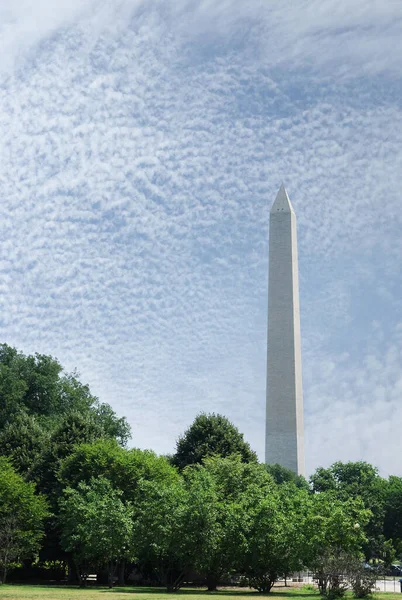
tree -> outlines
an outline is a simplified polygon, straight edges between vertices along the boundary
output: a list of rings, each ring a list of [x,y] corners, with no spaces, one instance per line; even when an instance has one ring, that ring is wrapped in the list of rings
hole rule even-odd
[[[44,448],[40,457],[36,463],[31,475],[41,491],[47,494],[52,504],[56,505],[59,496],[61,492],[61,487],[58,482],[57,475],[60,467],[61,461],[73,452],[75,446],[84,442],[91,442],[104,436],[104,432],[91,413],[84,413],[72,412],[65,415],[61,418],[50,436],[48,445]]]
[[[117,417],[110,405],[106,403],[100,403],[97,399],[92,406],[94,414],[95,420],[102,428],[106,437],[108,438],[117,440],[121,446],[126,446],[127,443],[131,436],[131,429],[125,417]]]
[[[138,497],[135,509],[134,534],[134,550],[139,557],[142,564],[151,564],[158,574],[160,583],[165,584],[169,592],[180,588],[186,575],[198,566],[199,557],[203,555],[206,547],[214,548],[222,531],[217,528],[218,512],[216,489],[209,473],[204,469],[184,471],[183,477],[171,482],[141,481],[141,493]]]
[[[61,461],[71,453],[76,445],[102,438],[113,439],[121,445],[125,445],[130,435],[130,428],[125,418],[119,418],[108,404],[102,404],[90,391],[88,386],[81,383],[77,373],[65,373],[60,363],[51,356],[37,354],[28,356],[3,343],[0,347],[0,455],[9,457],[17,470],[28,480],[36,483],[39,491],[47,495],[53,513],[57,512],[57,500],[62,490],[57,477]],[[56,520],[52,517],[46,521],[46,537],[42,555],[48,559],[63,559],[64,555],[60,548]]]
[[[81,480],[88,484],[93,477],[103,477],[109,480],[113,488],[120,490],[122,494],[122,501],[136,503],[141,492],[140,482],[146,480],[158,483],[165,483],[179,481],[178,471],[163,457],[159,457],[152,451],[122,448],[115,440],[102,438],[91,443],[77,444],[72,451],[65,459],[61,461],[58,473],[59,486],[76,488]],[[118,571],[120,584],[124,584],[124,574],[125,560],[122,558]]]
[[[0,432],[0,455],[6,456],[10,458],[14,467],[19,473],[24,474],[29,477],[37,464],[44,449],[49,443],[49,434],[39,423],[36,417],[23,412],[15,416],[12,421],[8,422]]]
[[[351,462],[345,463],[337,462],[327,469],[319,468],[311,478],[312,489],[314,493],[332,491],[335,497],[344,500],[360,498],[365,506],[370,512],[370,518],[364,527],[367,538],[364,547],[364,552],[367,559],[383,557],[387,550],[383,533],[384,511],[386,488],[386,481],[379,476],[376,468],[365,462]]]
[[[25,482],[21,476],[15,472],[7,458],[0,457],[0,567],[2,571],[2,583],[6,581],[7,572],[10,565],[31,555],[39,549],[41,540],[43,536],[43,522],[48,513],[46,502],[42,496],[35,494],[35,484]]]
[[[360,497],[339,499],[334,491],[329,491],[313,495],[310,500],[311,504],[304,525],[306,535],[305,562],[308,567],[313,570],[321,594],[331,597],[342,596],[347,588],[348,578],[348,565],[354,560],[363,561],[362,549],[366,540],[365,529],[371,515],[370,511],[366,509]]]
[[[357,556],[349,556],[348,558],[347,571],[348,583],[353,592],[354,598],[366,598],[372,595],[376,585],[378,574],[375,569],[368,569],[365,563],[361,562],[361,557]]]
[[[49,356],[37,354],[33,356],[26,356],[3,343],[0,347],[0,386],[4,409],[1,412],[0,427],[10,420],[14,415],[23,412],[46,417],[57,412],[60,382],[60,376],[62,368],[58,361]]]
[[[163,457],[157,456],[154,452],[147,450],[121,448],[114,439],[99,439],[89,443],[83,443],[75,446],[67,457],[61,461],[58,476],[60,483],[63,487],[69,486],[76,487],[80,481],[89,482],[92,477],[103,477],[109,480],[114,488],[121,490],[124,500],[135,502],[138,495],[138,486],[140,481],[147,480],[158,482],[172,482],[177,481],[179,477],[176,469]]]
[[[385,512],[384,521],[384,534],[387,539],[392,541],[396,551],[397,551],[400,557],[402,554],[402,477],[390,476],[387,483],[384,508]]]
[[[275,487],[272,478],[266,471],[264,466],[257,463],[243,463],[239,455],[233,455],[225,458],[216,456],[205,459],[203,465],[195,465],[187,467],[184,471],[184,477],[197,478],[201,472],[205,471],[209,474],[215,493],[210,495],[211,506],[210,511],[214,516],[214,521],[212,530],[197,554],[196,568],[199,573],[205,576],[209,591],[215,590],[222,577],[226,577],[239,570],[242,564],[242,554],[248,533],[247,526],[248,515],[245,510],[244,498],[250,488],[256,487],[268,495]]]
[[[297,487],[302,489],[309,490],[309,485],[306,479],[302,475],[298,475],[293,471],[277,463],[275,464],[266,464],[265,467],[266,471],[271,475],[276,483],[280,485],[284,483],[294,483]]]
[[[303,563],[303,555],[305,546],[304,527],[308,503],[308,493],[304,490],[298,490],[294,484],[285,484],[268,494],[264,493],[256,487],[249,490],[244,500],[247,523],[247,531],[242,570],[251,586],[262,592],[269,592],[276,581],[281,577],[285,577],[294,571],[302,569]]]
[[[5,345],[0,345],[0,430],[8,422],[24,411],[22,400],[27,389],[27,384],[19,374],[17,369],[12,369],[9,364],[13,359],[17,351]]]
[[[97,420],[92,411],[82,412],[72,412],[61,415],[49,437],[48,442],[29,474],[30,478],[36,482],[40,491],[47,495],[53,514],[58,514],[58,501],[63,489],[68,484],[59,481],[58,475],[62,462],[73,452],[76,447],[84,442],[93,442],[99,439],[105,440],[105,433],[101,425]],[[69,560],[60,545],[60,529],[58,520],[52,517],[46,523],[46,536],[43,550],[41,552],[43,559]],[[113,439],[112,443],[117,444]]]
[[[93,418],[103,430],[105,436],[116,438],[123,446],[130,437],[130,429],[125,418],[118,418],[109,405],[100,403],[96,397],[91,394],[88,386],[81,383],[76,372],[71,374],[63,372],[63,368],[57,360],[50,356],[39,354],[26,356],[15,349],[5,344],[0,344],[0,430],[4,428],[6,424],[12,422],[17,415],[25,414],[36,417],[39,424],[47,430],[52,431],[58,424],[61,418],[70,413],[91,414]]]
[[[243,462],[257,462],[257,456],[248,443],[244,441],[243,436],[233,424],[228,419],[221,415],[217,414],[209,414],[201,413],[196,418],[191,426],[186,431],[182,437],[178,440],[175,453],[172,460],[174,465],[183,470],[187,465],[200,463],[206,458],[213,455],[217,455],[225,457],[235,454],[239,454]]]
[[[88,569],[107,565],[109,587],[113,587],[113,577],[119,560],[130,555],[130,546],[132,534],[132,508],[130,503],[124,503],[121,498],[122,494],[120,490],[114,490],[108,480],[104,478],[92,478],[88,485],[82,481],[78,484],[77,489],[66,488],[59,503],[62,547],[73,555],[81,585],[85,585]]]
[[[192,557],[187,555],[186,550],[187,538],[185,528],[185,519],[187,504],[187,495],[182,478],[175,482],[167,483],[157,483],[153,481],[140,481],[140,499],[135,507],[134,516],[133,539],[133,550],[138,557],[140,564],[151,564],[157,573],[161,584],[166,586],[169,591],[177,590],[181,585],[185,574],[192,564]]]

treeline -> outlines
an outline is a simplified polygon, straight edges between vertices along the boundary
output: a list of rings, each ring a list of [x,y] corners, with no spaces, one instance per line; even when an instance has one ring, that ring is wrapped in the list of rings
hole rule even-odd
[[[131,432],[125,419],[117,416],[108,404],[101,404],[74,375],[65,374],[57,360],[44,355],[26,356],[5,345],[0,346],[0,566],[3,582],[8,574],[14,581],[41,569],[84,585],[89,573],[105,573],[111,587],[117,575],[120,584],[133,571],[140,582],[160,584],[173,591],[195,576],[211,590],[232,576],[258,590],[268,592],[277,579],[307,568],[314,573],[322,595],[341,596],[348,585],[359,598],[371,592],[378,566],[386,570],[402,553],[402,477],[381,478],[375,468],[366,463],[336,463],[328,469],[318,469],[309,482],[278,465],[262,465],[236,428],[222,416],[201,414],[179,440],[174,456],[157,456],[154,452],[126,448]],[[363,568],[366,560],[373,568]]]

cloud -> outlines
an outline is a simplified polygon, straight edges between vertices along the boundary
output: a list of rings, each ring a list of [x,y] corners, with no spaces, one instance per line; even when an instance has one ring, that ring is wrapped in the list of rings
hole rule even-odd
[[[27,352],[54,353],[68,369],[78,368],[95,393],[131,419],[134,445],[172,452],[175,439],[201,410],[220,412],[232,419],[262,456],[264,427],[268,241],[268,211],[281,181],[285,180],[298,217],[308,462],[312,468],[335,457],[346,402],[351,436],[342,438],[343,457],[373,456],[366,428],[357,427],[360,417],[368,425],[370,412],[385,414],[389,395],[395,403],[400,391],[395,362],[386,367],[399,343],[395,332],[400,319],[400,190],[402,173],[400,85],[396,77],[397,44],[387,63],[388,41],[402,27],[390,5],[356,2],[351,10],[341,3],[323,2],[281,3],[199,2],[61,2],[56,16],[53,3],[31,4],[26,0],[9,9],[0,1],[3,26],[1,42],[9,57],[0,88],[0,256],[1,322],[4,340]],[[374,461],[386,472],[400,468],[388,458],[398,445],[386,429],[391,417],[376,431],[376,441],[390,449]],[[370,368],[379,375],[371,388],[358,385]],[[375,336],[366,337],[374,320],[382,333],[380,355]],[[338,425],[330,429],[323,424],[336,421]]]
[[[326,466],[338,460],[364,460],[380,467],[383,474],[399,472],[398,436],[402,426],[400,406],[402,390],[402,376],[400,367],[402,355],[402,324],[397,324],[391,336],[386,336],[380,324],[375,322],[370,325],[361,358],[345,353],[330,357],[323,357],[314,366],[310,365],[311,372],[308,373],[310,403],[307,418],[308,441],[310,469],[321,461],[324,451]]]
[[[253,63],[258,60],[267,65],[298,69],[325,67],[337,71],[337,76],[355,76],[357,69],[363,69],[359,75],[398,72],[401,46],[399,11],[394,3],[359,0],[353,3],[315,0],[305,0],[296,4],[290,0],[268,3],[261,0],[245,3],[240,0],[225,0],[219,3],[208,0],[177,0],[173,2],[163,0],[116,0],[109,2],[102,0],[60,0],[56,5],[49,0],[42,0],[34,3],[30,0],[15,0],[12,5],[2,0],[0,4],[1,39],[8,61],[3,61],[3,69],[44,41],[77,23],[82,28],[86,43],[89,47],[107,31],[119,32],[130,26],[149,40],[157,40],[165,50],[172,39],[178,44],[186,44],[184,58],[195,59],[190,47],[196,41],[197,52],[201,51],[206,56],[241,48]]]

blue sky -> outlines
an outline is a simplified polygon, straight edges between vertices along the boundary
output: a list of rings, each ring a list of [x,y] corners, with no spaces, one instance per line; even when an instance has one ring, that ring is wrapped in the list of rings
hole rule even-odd
[[[402,112],[401,101],[402,11],[399,1],[339,0],[270,1],[210,0],[57,0],[13,0],[0,0],[0,266],[1,340],[26,351],[54,354],[69,371],[76,367],[95,394],[128,417],[133,429],[132,445],[172,453],[177,438],[200,411],[218,412],[230,417],[263,459],[264,431],[269,208],[284,180],[298,219],[307,471],[340,460],[366,460],[378,466],[383,474],[401,474],[402,388],[402,299],[401,266]]]

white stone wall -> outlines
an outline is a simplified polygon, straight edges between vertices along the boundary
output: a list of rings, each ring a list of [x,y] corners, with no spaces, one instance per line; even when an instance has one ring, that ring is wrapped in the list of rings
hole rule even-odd
[[[304,439],[300,321],[299,298],[296,218],[284,188],[282,187],[271,210],[270,219],[269,248],[268,330],[267,377],[266,449],[266,463],[279,463],[299,474],[304,474]]]

